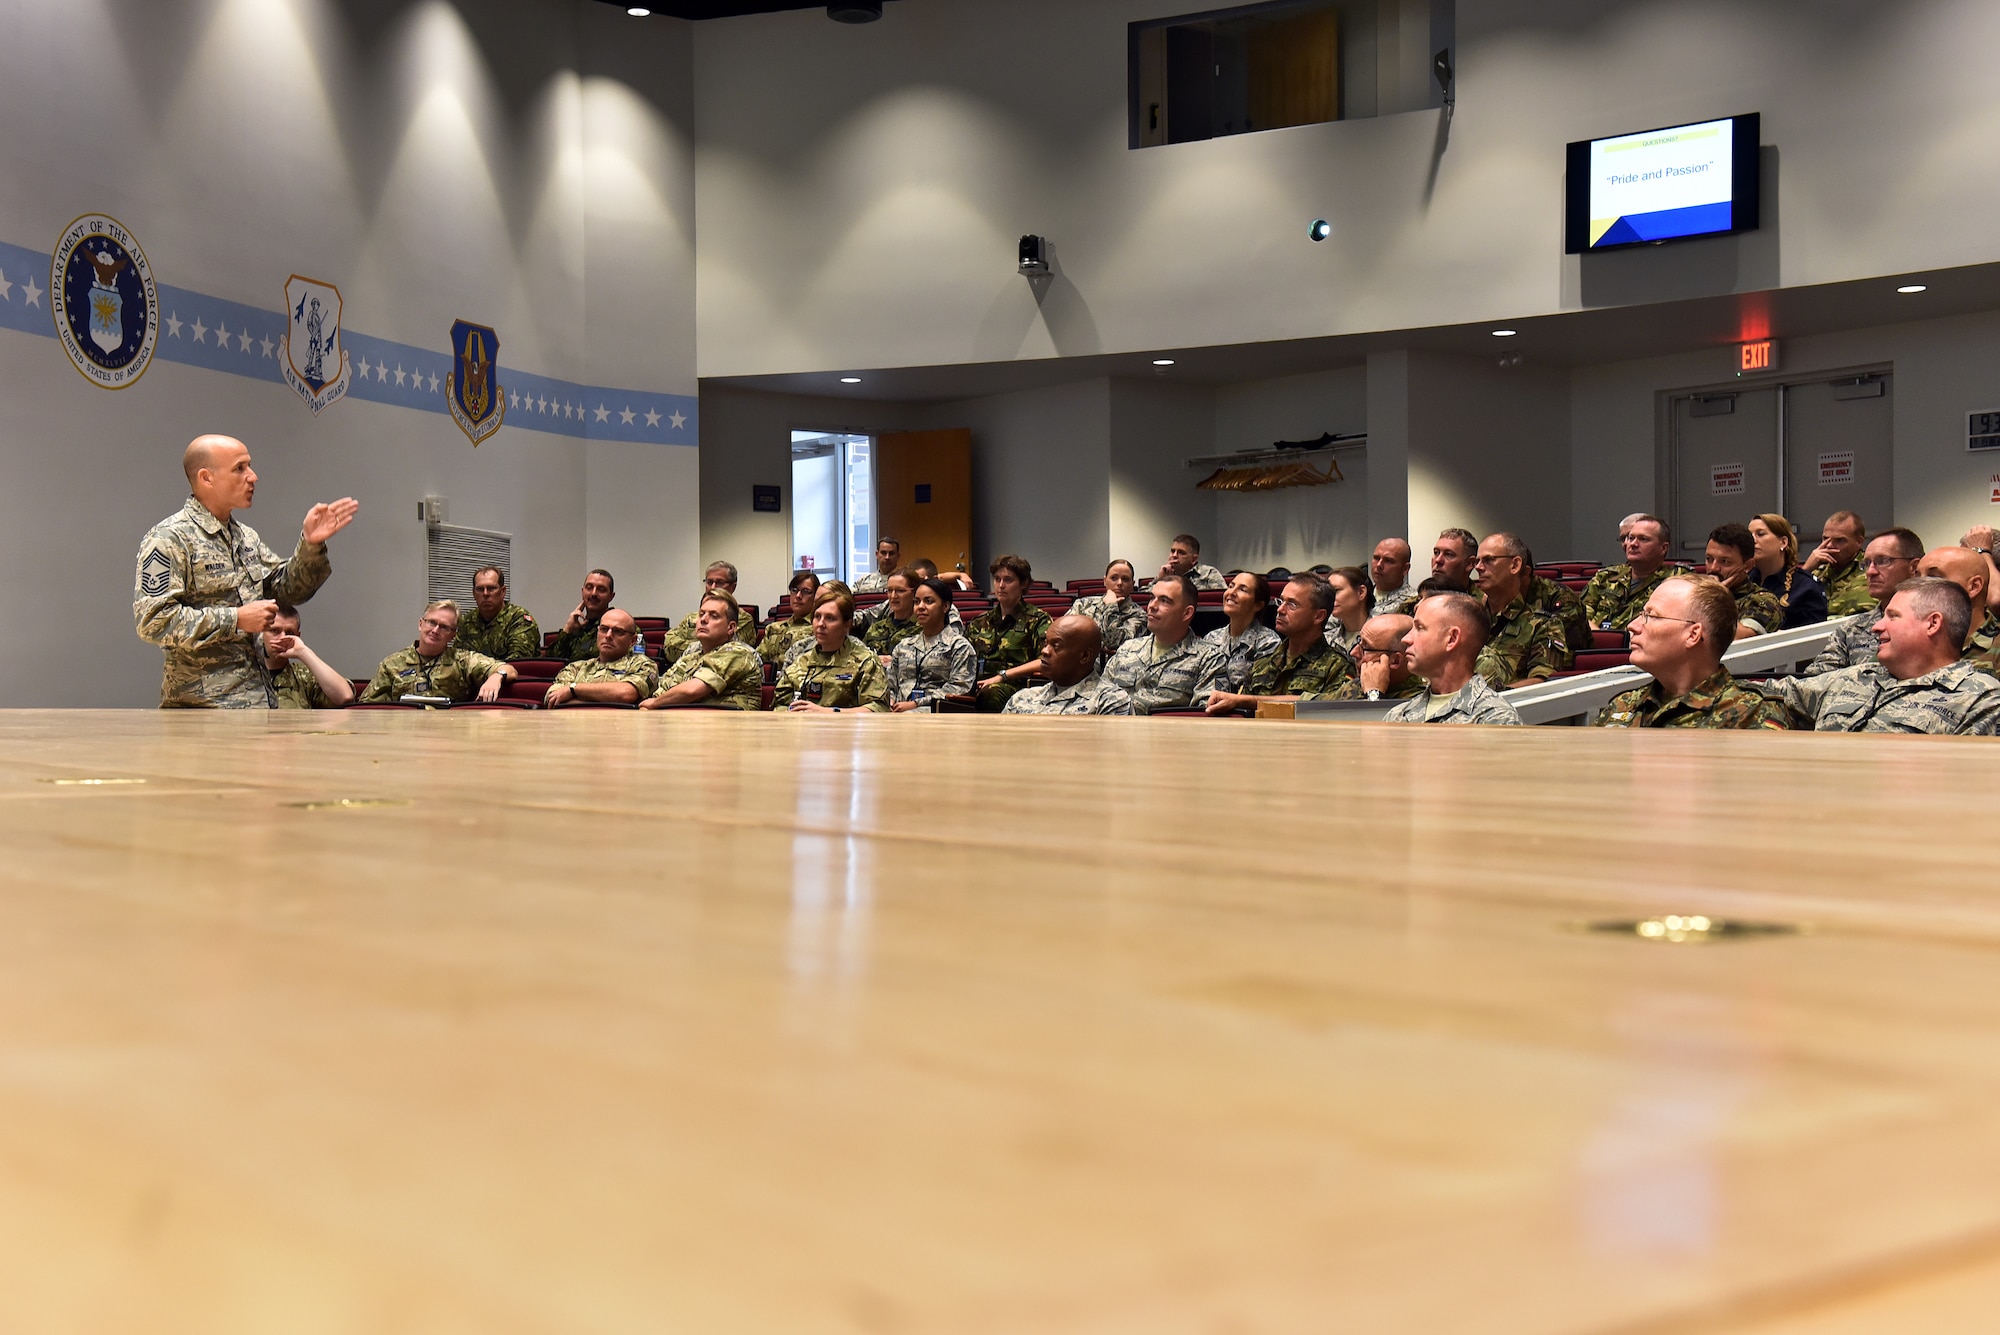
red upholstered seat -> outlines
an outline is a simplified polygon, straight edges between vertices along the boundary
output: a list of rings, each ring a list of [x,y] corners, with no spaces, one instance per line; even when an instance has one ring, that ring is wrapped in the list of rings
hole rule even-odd
[[[550,658],[515,659],[511,664],[523,679],[551,681],[567,664],[563,660]]]
[[[1629,644],[1629,638],[1627,632],[1620,630],[1595,629],[1591,630],[1593,650],[1610,650],[1625,651]]]
[[[550,684],[547,680],[529,679],[515,679],[503,684],[500,698],[504,700],[524,702],[538,706]]]

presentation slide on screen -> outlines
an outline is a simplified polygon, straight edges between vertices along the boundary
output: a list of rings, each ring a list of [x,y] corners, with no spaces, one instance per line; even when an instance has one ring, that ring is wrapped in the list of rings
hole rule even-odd
[[[1731,228],[1733,121],[1726,119],[1593,141],[1590,150],[1590,247],[1612,246],[1725,231]]]

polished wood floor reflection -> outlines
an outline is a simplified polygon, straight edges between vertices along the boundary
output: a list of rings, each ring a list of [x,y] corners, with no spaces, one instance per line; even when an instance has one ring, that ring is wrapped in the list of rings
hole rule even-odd
[[[2000,1304],[2000,921],[1990,740],[1457,729],[1187,720],[647,716],[595,712],[241,716],[23,711],[0,716],[0,1258],[0,1331],[247,1335],[275,1332],[941,1332],[1418,1332],[1441,1335],[1992,1331]],[[1802,934],[1672,946],[1582,926],[1673,913],[1800,925]]]

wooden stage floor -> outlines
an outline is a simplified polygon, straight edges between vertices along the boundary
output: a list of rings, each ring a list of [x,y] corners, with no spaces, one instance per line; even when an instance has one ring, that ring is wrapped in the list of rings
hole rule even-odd
[[[2000,1324],[2000,925],[1991,741],[1128,720],[359,713],[267,716],[25,711],[0,714],[0,1258],[0,1331],[172,1335],[555,1333],[1419,1332],[1423,1335],[1986,1332]],[[1808,926],[1806,933],[1675,945],[1580,926],[1673,912]]]

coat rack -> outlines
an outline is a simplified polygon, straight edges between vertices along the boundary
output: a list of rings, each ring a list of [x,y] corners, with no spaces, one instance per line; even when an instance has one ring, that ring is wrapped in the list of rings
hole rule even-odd
[[[1215,470],[1195,485],[1198,489],[1233,492],[1263,492],[1298,487],[1326,485],[1346,479],[1333,452],[1344,449],[1365,449],[1366,433],[1339,435],[1330,432],[1313,441],[1275,441],[1271,447],[1238,451],[1232,454],[1194,457],[1183,461],[1187,468],[1209,467]],[[1316,465],[1323,458],[1324,467]]]

